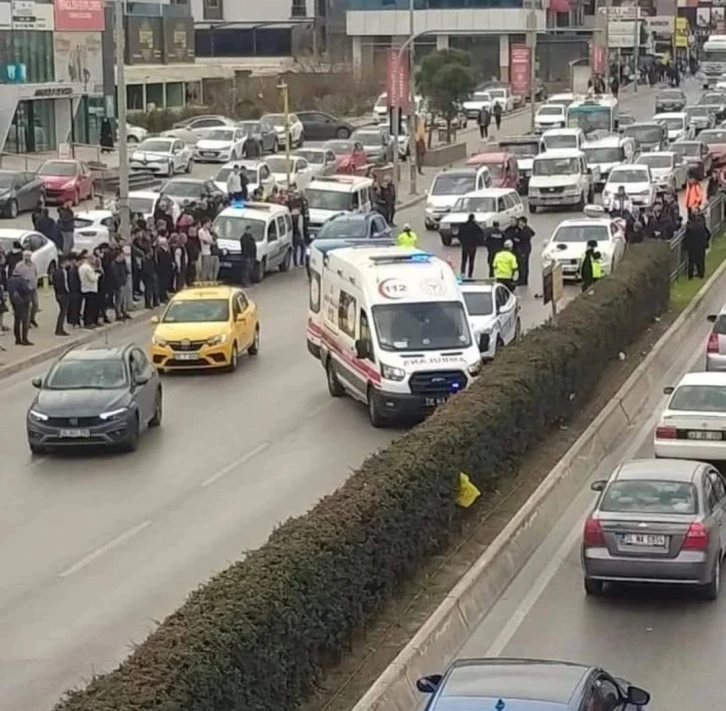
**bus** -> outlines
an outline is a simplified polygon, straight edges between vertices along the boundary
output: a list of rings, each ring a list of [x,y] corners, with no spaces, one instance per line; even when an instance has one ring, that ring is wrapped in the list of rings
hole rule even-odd
[[[618,130],[618,100],[611,96],[595,96],[573,101],[567,108],[567,128],[581,128],[586,135],[596,131],[611,133]]]
[[[723,74],[726,74],[726,35],[711,35],[708,40],[704,43],[703,48],[700,69],[696,76],[701,81],[703,88],[708,88],[716,83]]]

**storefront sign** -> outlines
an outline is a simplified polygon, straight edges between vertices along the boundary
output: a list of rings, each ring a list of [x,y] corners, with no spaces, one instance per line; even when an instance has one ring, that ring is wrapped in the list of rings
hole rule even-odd
[[[56,81],[60,84],[83,84],[86,93],[97,94],[103,93],[102,43],[100,33],[94,32],[56,32],[54,36],[54,61],[56,76]]]
[[[102,0],[54,0],[55,16],[55,31],[85,31],[102,32],[105,28],[104,5]]]
[[[9,30],[12,28],[12,21],[11,2],[0,2],[0,31]]]
[[[11,8],[11,21],[12,29],[19,30],[53,31],[54,27],[53,5],[45,3],[37,3],[32,0],[13,0]]]
[[[676,39],[675,41],[676,47],[687,48],[689,44],[689,39],[690,31],[688,19],[684,17],[678,17],[676,20]]]
[[[640,9],[635,6],[618,6],[608,8],[608,16],[611,21],[632,21],[640,17]]]
[[[402,52],[400,58],[398,49],[388,49],[386,82],[387,92],[387,101],[389,108],[396,107],[404,110],[408,108],[409,94],[409,60],[407,51]]]
[[[674,29],[674,16],[659,16],[645,17],[644,20],[648,34],[654,35],[654,39],[669,39],[672,37]]]
[[[633,48],[636,43],[635,41],[638,34],[637,22],[633,21],[611,21],[608,26],[608,43],[610,48]]]
[[[57,87],[37,88],[32,96],[37,99],[54,98],[69,98],[73,96],[73,87]]]
[[[510,45],[510,83],[513,94],[523,95],[527,93],[530,83],[530,48],[524,45]]]
[[[195,56],[195,35],[193,18],[163,18],[163,59],[164,63],[179,63],[194,62]]]
[[[163,38],[162,17],[135,16],[127,15],[125,19],[126,27],[126,63],[130,65],[147,64],[161,64],[163,60]]]

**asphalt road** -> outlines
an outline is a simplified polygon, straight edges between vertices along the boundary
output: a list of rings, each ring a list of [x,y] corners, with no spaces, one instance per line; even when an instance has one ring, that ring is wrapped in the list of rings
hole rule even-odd
[[[166,378],[164,427],[143,438],[139,451],[129,456],[71,456],[31,459],[25,442],[24,415],[33,393],[30,380],[46,368],[33,368],[0,383],[0,430],[3,438],[0,488],[0,707],[20,711],[41,711],[50,707],[62,690],[114,665],[126,654],[132,641],[141,641],[153,624],[181,604],[187,592],[250,548],[261,545],[277,522],[306,511],[314,502],[340,485],[366,454],[388,443],[396,432],[375,430],[369,426],[365,409],[349,400],[330,399],[321,367],[307,353],[305,343],[307,292],[303,269],[286,274],[273,274],[251,292],[262,314],[262,346],[259,358],[244,360],[237,374]],[[528,634],[513,641],[518,652],[577,656],[578,647],[570,644],[583,615],[579,581],[572,587],[566,579],[562,596],[552,590],[553,610],[542,617],[547,621],[537,649],[527,645]],[[442,248],[437,234],[424,232],[422,203],[399,213],[397,223],[411,222],[425,248],[456,259],[459,250]],[[614,653],[636,654],[630,626],[612,626],[604,620],[598,630]],[[536,275],[529,290],[521,292],[525,328],[543,321],[549,310],[532,297],[541,287]],[[546,238],[566,213],[544,213],[530,220],[539,240]],[[150,342],[151,325],[140,323],[109,337],[113,341]],[[643,118],[652,115],[652,92],[642,92],[636,99],[625,99],[630,111]],[[504,133],[522,133],[528,128],[528,115],[504,119]],[[540,244],[535,245],[530,271],[538,276]],[[695,667],[702,674],[719,656],[708,656]],[[556,614],[575,616],[553,625]],[[206,175],[212,168],[196,167],[196,175]],[[484,258],[481,254],[478,272],[483,276]],[[534,622],[528,622],[533,634],[540,634]],[[588,644],[601,646],[590,633]],[[26,215],[15,222],[28,226]]]

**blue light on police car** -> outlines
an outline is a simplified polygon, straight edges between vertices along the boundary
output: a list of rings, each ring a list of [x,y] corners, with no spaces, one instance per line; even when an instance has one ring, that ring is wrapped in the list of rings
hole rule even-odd
[[[238,208],[242,208],[246,206],[247,202],[248,201],[240,200],[234,200],[231,204],[232,207]]]
[[[412,262],[428,262],[432,259],[433,255],[426,253],[415,253],[408,256],[408,260]]]
[[[461,386],[460,387],[460,383],[456,382],[455,382],[451,384],[451,388],[452,392],[455,392],[459,390]]]
[[[506,707],[504,700],[500,698],[495,705],[495,710],[498,711],[503,711]]]

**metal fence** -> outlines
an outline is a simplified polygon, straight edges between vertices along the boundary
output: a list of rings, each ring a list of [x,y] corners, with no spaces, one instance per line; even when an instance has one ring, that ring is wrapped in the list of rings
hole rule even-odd
[[[680,275],[686,271],[687,263],[687,257],[686,252],[683,246],[683,241],[685,234],[685,226],[678,231],[670,241],[671,255],[671,280],[673,281],[678,279]],[[707,225],[712,235],[716,235],[718,231],[724,227],[726,208],[726,201],[723,194],[719,194],[708,202],[704,210]]]

